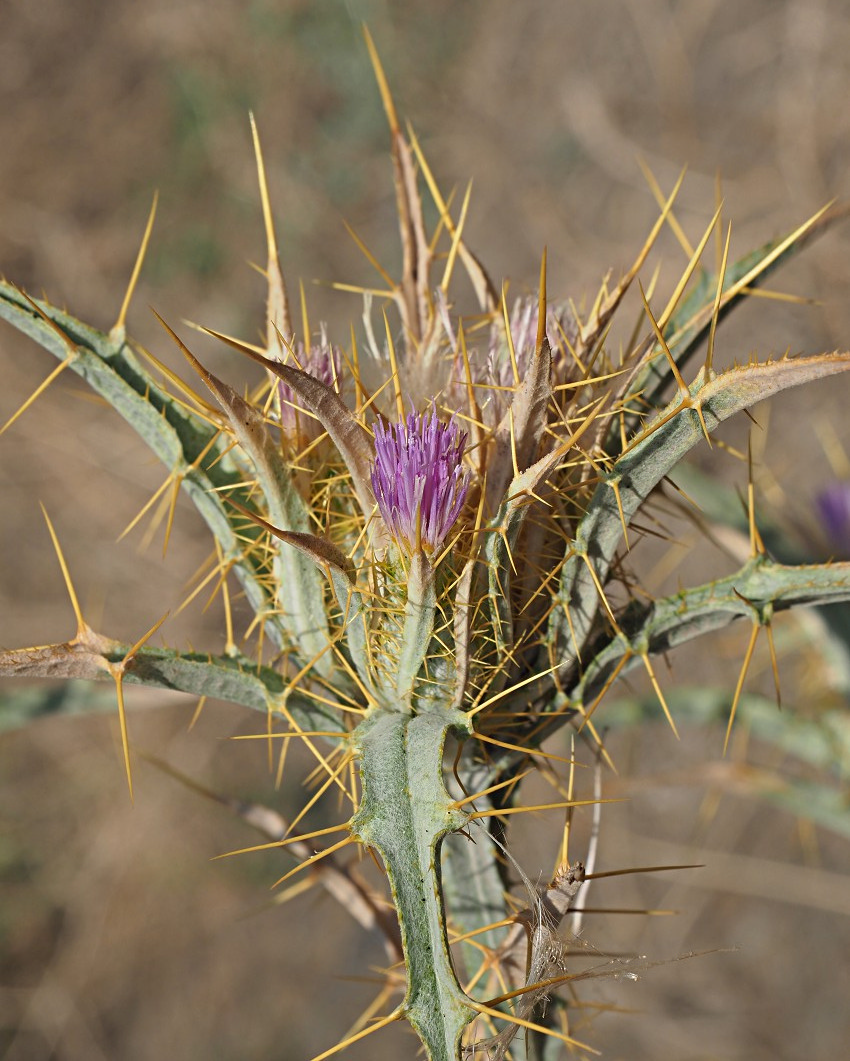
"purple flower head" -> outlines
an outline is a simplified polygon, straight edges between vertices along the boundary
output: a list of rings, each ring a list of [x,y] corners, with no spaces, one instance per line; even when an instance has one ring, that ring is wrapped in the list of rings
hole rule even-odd
[[[501,420],[510,403],[516,380],[512,361],[504,333],[504,324],[501,319],[491,325],[486,347],[470,348],[468,352],[469,364],[468,370],[482,417],[486,425],[493,427]],[[555,383],[567,383],[575,372],[575,364],[568,351],[578,338],[579,328],[572,308],[567,303],[554,303],[548,307],[546,317],[546,333],[552,354],[552,376]],[[514,350],[518,379],[524,380],[536,350],[538,321],[538,302],[536,298],[526,297],[515,300],[509,319],[509,326]],[[445,396],[448,402],[457,402],[459,407],[467,401],[467,370],[449,318],[448,307],[438,303],[447,336],[457,352],[452,371],[452,378]]]
[[[429,554],[439,551],[463,507],[469,484],[469,475],[464,471],[462,461],[467,436],[452,422],[445,424],[438,419],[436,409],[429,414],[410,413],[405,421],[393,424],[377,421],[374,426],[375,442],[375,461],[371,473],[371,482],[380,512],[391,534],[411,555],[420,549]]]
[[[308,349],[299,341],[293,351],[294,355],[281,358],[284,362],[300,369],[331,387],[335,387],[339,379],[342,362],[340,351],[329,343],[323,326],[319,343],[313,345]],[[302,445],[316,439],[324,430],[318,420],[309,412],[289,385],[279,379],[277,384],[280,407],[280,420],[282,431],[297,443]]]
[[[842,558],[850,557],[850,482],[834,481],[822,490],[815,498],[815,504],[824,533],[837,557]]]

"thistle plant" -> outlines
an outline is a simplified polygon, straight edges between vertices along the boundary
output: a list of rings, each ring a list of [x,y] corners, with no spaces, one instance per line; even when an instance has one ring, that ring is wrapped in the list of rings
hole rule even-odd
[[[725,577],[652,600],[629,562],[641,521],[669,473],[724,422],[775,393],[849,369],[850,352],[747,361],[716,370],[717,325],[780,265],[840,215],[824,210],[785,237],[732,264],[729,233],[716,271],[701,264],[721,214],[718,210],[662,307],[638,280],[661,229],[674,222],[675,185],[630,270],[612,287],[606,280],[586,312],[548,301],[544,253],[536,297],[509,301],[463,241],[469,194],[456,213],[443,196],[412,133],[404,133],[371,41],[370,45],[389,126],[403,257],[402,277],[395,281],[378,265],[383,287],[365,290],[364,332],[345,348],[296,324],[281,270],[257,129],[253,129],[268,245],[266,318],[261,345],[207,330],[237,355],[262,366],[264,380],[246,391],[211,374],[167,321],[162,326],[203,386],[196,390],[125,334],[125,312],[107,335],[4,282],[0,288],[1,315],[79,375],[135,428],[194,502],[214,538],[214,575],[231,626],[228,586],[235,581],[254,616],[243,644],[215,655],[152,646],[155,627],[133,645],[118,643],[86,624],[62,560],[77,619],[76,635],[65,643],[3,651],[0,675],[108,679],[116,684],[127,778],[132,792],[132,740],[124,709],[123,684],[140,683],[224,700],[259,711],[270,758],[297,738],[308,748],[325,780],[292,819],[243,808],[243,817],[266,834],[265,843],[239,853],[275,847],[297,859],[276,888],[307,872],[385,943],[388,964],[382,1014],[313,1061],[402,1018],[410,1023],[431,1059],[545,1057],[592,1048],[574,1033],[575,999],[559,1002],[558,987],[582,977],[569,969],[570,942],[558,931],[578,918],[577,899],[596,874],[558,835],[552,879],[533,884],[511,854],[511,826],[522,814],[523,779],[537,769],[563,794],[551,805],[569,820],[574,807],[601,802],[574,798],[575,759],[596,764],[600,778],[611,764],[601,725],[606,694],[634,666],[644,669],[672,728],[676,725],[653,667],[653,657],[737,621],[756,636],[780,610],[850,600],[850,563],[786,564],[769,555],[750,511],[748,560]],[[643,307],[630,344],[615,353],[608,333],[634,287]],[[355,870],[361,849],[371,850],[385,871],[395,917]],[[340,797],[349,809],[335,827],[310,830],[310,814],[322,800]],[[463,318],[453,310],[454,278],[461,271],[471,280],[479,311]],[[427,232],[421,196],[425,188],[437,213],[436,230]],[[563,730],[575,752],[559,756],[545,743]]]

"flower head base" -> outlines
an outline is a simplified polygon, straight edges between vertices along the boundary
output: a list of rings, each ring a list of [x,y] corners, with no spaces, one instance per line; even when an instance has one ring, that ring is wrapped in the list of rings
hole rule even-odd
[[[430,555],[440,549],[463,507],[469,484],[469,475],[463,469],[463,455],[467,436],[452,422],[445,424],[438,419],[435,409],[429,414],[410,413],[405,421],[388,425],[379,420],[375,424],[375,461],[371,474],[371,482],[380,512],[392,536],[411,555],[421,550]]]

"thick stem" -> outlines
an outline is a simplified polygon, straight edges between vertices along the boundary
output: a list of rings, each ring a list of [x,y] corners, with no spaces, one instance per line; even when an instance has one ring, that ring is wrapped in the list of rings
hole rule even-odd
[[[354,834],[378,851],[386,866],[399,919],[409,981],[402,1009],[422,1040],[431,1061],[458,1061],[462,1031],[475,1014],[456,978],[448,948],[440,874],[439,849],[443,836],[464,826],[468,815],[456,808],[445,787],[442,774],[443,745],[449,728],[469,728],[465,716],[459,713],[425,713],[414,716],[380,710],[369,717],[352,736],[359,752],[363,794],[361,808],[351,823]]]

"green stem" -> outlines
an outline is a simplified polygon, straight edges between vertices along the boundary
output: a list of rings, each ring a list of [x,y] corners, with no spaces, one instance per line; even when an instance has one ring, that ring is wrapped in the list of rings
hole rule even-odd
[[[462,1031],[475,1014],[457,980],[448,947],[442,896],[439,851],[443,836],[464,826],[468,815],[456,808],[444,785],[442,773],[443,746],[449,728],[469,729],[465,716],[459,713],[428,713],[412,716],[392,711],[376,711],[359,726],[352,737],[359,753],[363,795],[360,809],[352,822],[352,831],[380,853],[387,870],[398,914],[409,982],[401,1009],[420,1037],[431,1061],[458,1061]]]

